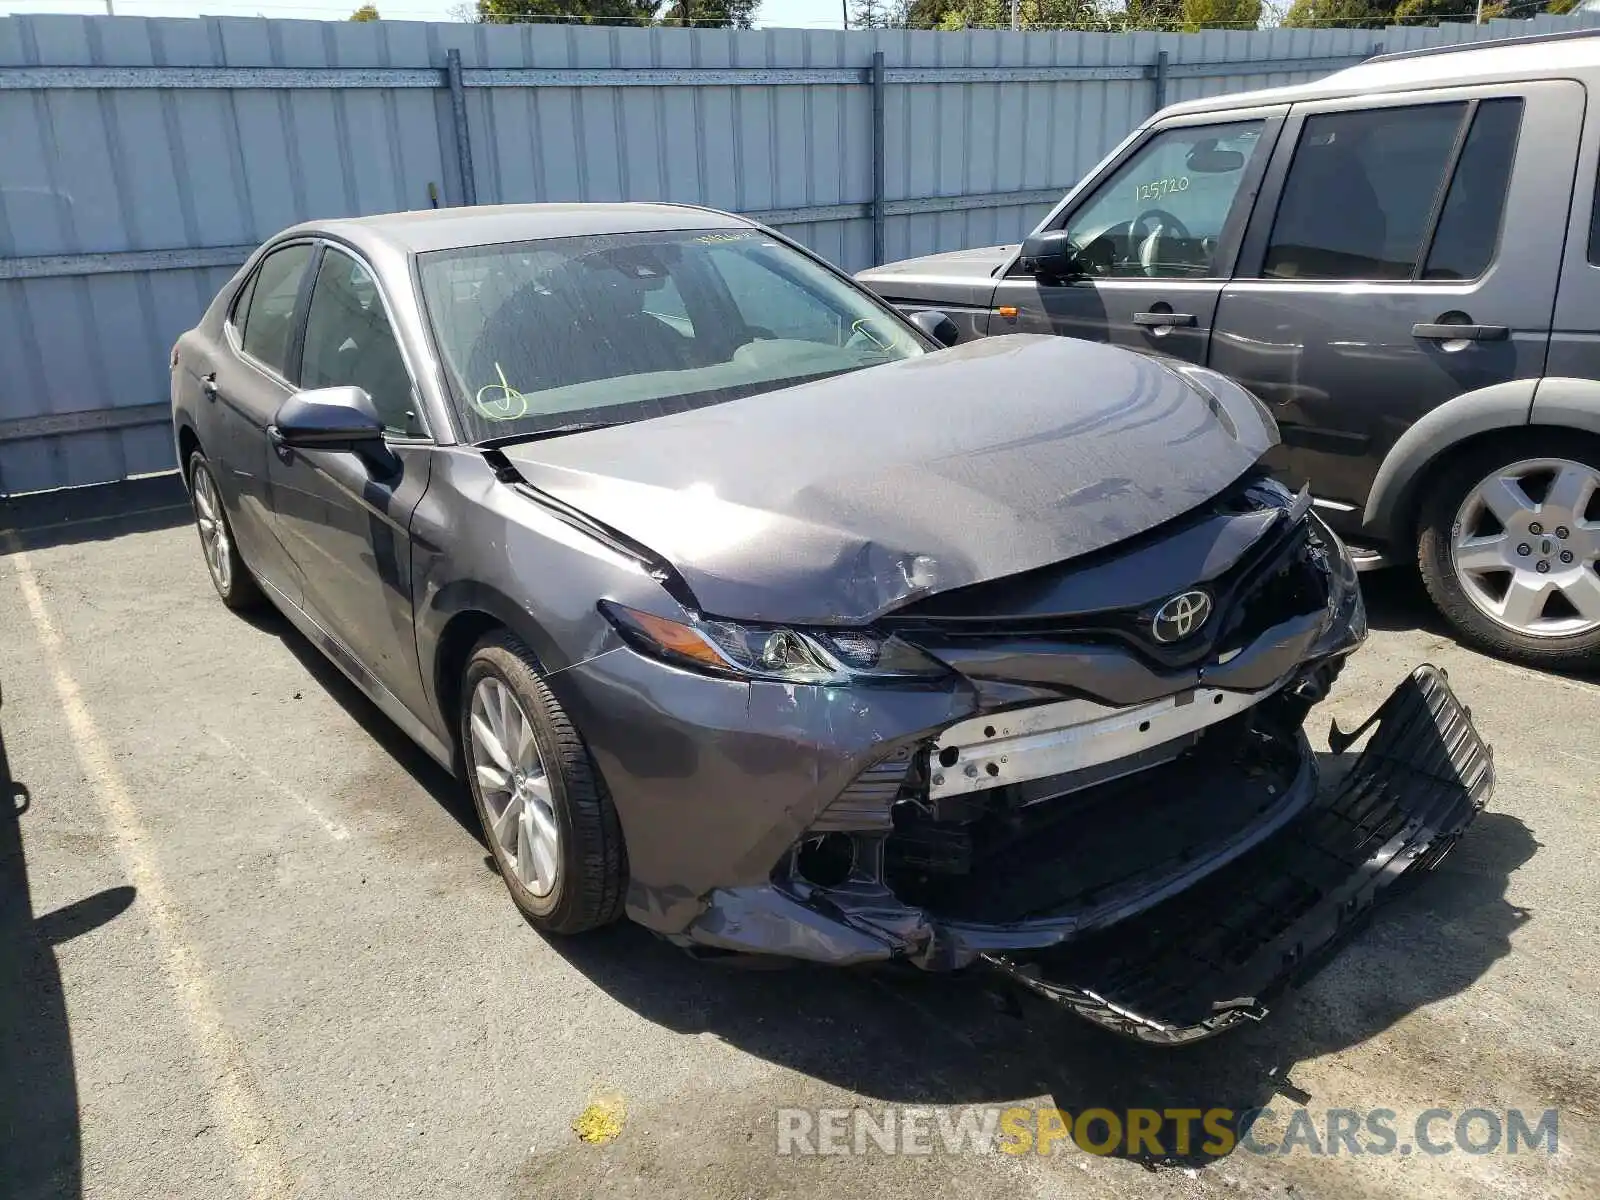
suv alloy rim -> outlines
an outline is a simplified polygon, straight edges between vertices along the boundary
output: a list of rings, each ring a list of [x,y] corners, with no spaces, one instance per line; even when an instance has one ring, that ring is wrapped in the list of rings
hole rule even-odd
[[[487,675],[476,684],[469,709],[469,723],[474,765],[496,851],[511,868],[519,883],[535,897],[548,897],[559,879],[560,833],[554,810],[550,781],[534,739],[531,721],[508,686],[497,677]]]
[[[1600,578],[1595,571],[1600,554],[1600,520],[1587,519],[1600,485],[1600,472],[1589,466],[1563,458],[1519,460],[1489,475],[1468,493],[1455,518],[1450,558],[1465,593],[1479,610],[1500,624],[1525,635],[1551,637],[1584,634],[1600,627]]]

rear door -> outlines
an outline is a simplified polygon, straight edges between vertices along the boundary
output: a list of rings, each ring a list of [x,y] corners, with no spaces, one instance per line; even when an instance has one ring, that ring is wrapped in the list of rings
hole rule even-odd
[[[293,601],[301,599],[298,575],[278,534],[268,466],[269,451],[266,431],[283,400],[294,390],[288,374],[296,330],[315,246],[311,241],[297,241],[276,248],[265,255],[236,298],[224,327],[224,344],[201,379],[205,405],[214,414],[210,425],[220,431],[221,442],[206,451],[220,461],[219,482],[233,517],[234,535],[246,560],[256,575]]]
[[[1067,281],[1036,277],[1012,264],[995,292],[987,333],[1042,332],[1102,341],[1204,363],[1217,299],[1233,265],[1254,197],[1287,107],[1274,106],[1171,120],[1153,128],[1106,169],[1104,176],[1044,226],[1067,231],[1090,275]]]
[[[1547,81],[1338,100],[1295,106],[1275,154],[1232,281],[1222,290],[1208,365],[1237,379],[1270,404],[1284,434],[1276,465],[1291,483],[1308,482],[1336,523],[1354,531],[1378,466],[1399,436],[1424,413],[1453,397],[1505,381],[1537,378],[1544,371],[1584,101],[1583,87],[1571,81]]]

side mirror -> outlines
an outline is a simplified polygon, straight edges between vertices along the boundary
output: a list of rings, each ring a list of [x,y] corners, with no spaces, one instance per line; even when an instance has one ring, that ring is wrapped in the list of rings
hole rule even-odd
[[[1083,279],[1087,273],[1066,231],[1057,229],[1032,234],[1024,241],[1018,266],[1041,278],[1063,280]]]
[[[908,314],[909,321],[925,334],[943,346],[952,346],[959,340],[960,332],[955,322],[945,312],[930,309],[918,311]]]
[[[336,386],[295,392],[280,405],[268,435],[279,446],[308,449],[349,450],[364,448],[381,441],[384,427],[367,392],[358,386]]]

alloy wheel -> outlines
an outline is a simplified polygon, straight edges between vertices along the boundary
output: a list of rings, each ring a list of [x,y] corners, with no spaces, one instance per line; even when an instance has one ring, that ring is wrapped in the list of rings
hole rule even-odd
[[[1600,471],[1583,463],[1557,458],[1520,460],[1490,474],[1469,491],[1458,511],[1452,532],[1451,561],[1466,597],[1493,621],[1522,634],[1543,637],[1582,635],[1600,627],[1600,579],[1595,570],[1600,554]]]
[[[194,472],[192,483],[195,514],[203,551],[208,567],[220,592],[226,595],[231,585],[231,545],[219,495],[209,470],[199,465]]]
[[[545,898],[556,888],[560,869],[560,834],[549,777],[534,738],[532,723],[510,688],[496,676],[485,676],[475,686],[469,709],[469,727],[475,770],[496,854],[510,869],[521,886],[536,897]]]

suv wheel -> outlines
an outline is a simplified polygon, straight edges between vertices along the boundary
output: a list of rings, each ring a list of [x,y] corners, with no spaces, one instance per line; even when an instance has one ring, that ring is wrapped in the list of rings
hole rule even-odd
[[[1467,640],[1492,653],[1540,667],[1575,668],[1600,663],[1600,578],[1596,572],[1600,551],[1600,440],[1567,432],[1519,434],[1467,454],[1448,466],[1429,490],[1420,515],[1418,549],[1422,577],[1437,607]]]
[[[239,554],[215,478],[204,454],[197,450],[191,456],[188,464],[191,500],[204,558],[212,581],[222,601],[228,608],[238,610],[255,606],[263,599],[259,588]]]
[[[582,932],[614,921],[621,913],[626,869],[621,829],[609,796],[581,737],[539,674],[530,651],[512,635],[502,632],[484,638],[467,661],[461,690],[460,733],[468,782],[495,862],[518,908],[541,932],[566,934]]]

